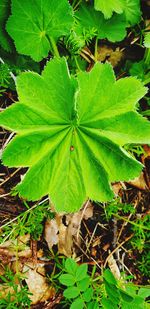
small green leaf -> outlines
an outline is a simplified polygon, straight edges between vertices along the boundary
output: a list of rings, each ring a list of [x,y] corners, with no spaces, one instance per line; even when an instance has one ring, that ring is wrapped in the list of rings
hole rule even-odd
[[[60,283],[67,286],[73,286],[75,283],[75,277],[74,279],[73,275],[69,274],[62,274],[59,278]]]
[[[72,259],[71,258],[67,258],[65,262],[65,268],[68,273],[74,275],[75,276],[78,266],[76,262]]]
[[[110,299],[106,298],[102,298],[102,303],[103,309],[118,309],[118,305],[113,303]]]
[[[131,296],[131,295],[124,291],[120,289],[119,290],[120,294],[122,299],[126,302],[132,302],[134,299],[135,298]]]
[[[73,23],[73,14],[72,9],[67,0],[50,0],[38,0],[32,1],[28,0],[24,1],[12,0],[12,14],[9,19],[7,23],[7,30],[8,32],[15,42],[16,48],[19,53],[31,56],[35,61],[39,61],[43,58],[47,57],[49,50],[53,50],[52,45],[53,39],[55,42],[61,37],[69,34],[71,27]]]
[[[76,280],[79,281],[83,280],[86,276],[87,278],[87,273],[88,269],[87,264],[83,264],[81,265],[77,268],[76,275]]]
[[[88,276],[78,282],[78,287],[80,290],[81,291],[85,291],[88,287],[90,283],[90,277]]]
[[[88,288],[83,294],[83,298],[85,302],[90,302],[93,296],[94,291],[93,290],[92,288]]]
[[[107,268],[104,272],[103,276],[106,281],[110,284],[115,285],[117,284],[117,281],[110,270],[108,269]]]
[[[139,296],[144,299],[148,297],[150,297],[150,286],[149,288],[143,287],[141,287],[138,292],[138,296]]]
[[[84,301],[80,298],[78,298],[71,304],[70,309],[78,309],[76,308],[80,309],[84,308]]]
[[[68,287],[64,292],[63,294],[65,298],[66,296],[67,299],[76,298],[80,293],[79,289],[76,287]]]

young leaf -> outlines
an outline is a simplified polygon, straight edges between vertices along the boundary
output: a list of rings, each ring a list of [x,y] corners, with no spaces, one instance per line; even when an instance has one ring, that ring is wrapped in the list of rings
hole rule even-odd
[[[48,55],[49,50],[53,50],[53,41],[56,43],[59,38],[65,35],[68,35],[73,22],[73,14],[72,9],[67,0],[50,0],[37,0],[33,1],[27,0],[26,1],[12,0],[12,14],[9,19],[7,23],[7,30],[10,35],[13,39],[15,43],[17,51],[22,54],[31,56],[35,61],[39,61]]]
[[[68,273],[73,275],[74,276],[75,276],[78,266],[76,262],[71,258],[67,258],[65,262],[65,269]]]
[[[67,286],[73,286],[75,284],[75,280],[73,275],[69,274],[62,274],[59,278],[60,283]]]
[[[126,78],[116,81],[111,65],[97,63],[90,73],[80,72],[75,80],[69,73],[66,61],[63,57],[48,62],[41,76],[36,73],[28,72],[22,73],[17,79],[17,87],[19,100],[0,114],[0,125],[17,133],[3,152],[2,162],[11,167],[30,167],[21,183],[17,187],[19,194],[23,197],[34,201],[39,199],[46,194],[50,194],[51,199],[57,211],[73,212],[78,210],[87,197],[97,201],[107,201],[113,199],[113,193],[110,185],[110,181],[128,180],[138,176],[142,168],[142,164],[129,155],[121,146],[127,143],[150,143],[150,124],[135,111],[135,105],[145,94],[147,90],[140,81],[133,77]],[[78,268],[75,262],[65,262],[74,265],[68,272],[72,274]]]
[[[86,277],[87,277],[87,273],[88,269],[87,264],[84,264],[80,265],[77,269],[76,273],[76,277],[77,281],[81,281],[82,280]]]
[[[104,15],[105,19],[108,19],[112,17],[113,12],[115,12],[119,14],[123,13],[123,1],[125,0],[108,0],[110,1],[102,0],[95,0],[94,5],[95,9],[102,12]]]
[[[109,269],[106,269],[104,272],[103,276],[106,281],[110,284],[115,285],[117,284],[117,281],[112,273]]]
[[[76,308],[80,309],[83,309],[84,307],[84,301],[80,298],[78,298],[71,304],[70,309],[78,309]]]
[[[12,44],[11,39],[5,29],[6,22],[10,14],[10,0],[1,0],[0,3],[0,44],[7,52],[11,52],[12,50]]]
[[[87,31],[92,31],[92,29],[96,29],[97,31],[97,37],[100,39],[104,39],[106,38],[112,42],[119,41],[123,40],[126,34],[126,19],[124,15],[125,14],[114,14],[111,19],[107,20],[104,19],[104,15],[100,12],[95,10],[93,6],[83,3],[80,7],[75,16],[76,16],[79,21],[77,30],[78,34],[83,32],[83,29]]]
[[[78,288],[81,290],[79,291],[84,291],[88,288],[90,283],[90,279],[88,275],[86,275],[86,277],[78,282]]]
[[[83,293],[83,297],[84,301],[89,302],[90,302],[93,296],[93,291],[94,293],[93,288],[90,287]]]
[[[75,298],[80,294],[80,290],[76,287],[69,287],[66,289],[65,290],[63,294],[65,298],[66,297],[68,299]]]

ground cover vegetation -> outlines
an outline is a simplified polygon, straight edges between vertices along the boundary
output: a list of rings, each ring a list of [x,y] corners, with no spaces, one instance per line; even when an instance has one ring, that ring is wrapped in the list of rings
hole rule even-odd
[[[0,131],[1,150],[0,191],[0,309],[30,308],[113,309],[150,309],[150,215],[149,211],[150,199],[150,101],[149,94],[150,72],[150,4],[148,0],[113,0],[109,1],[99,0],[38,0],[32,1],[0,0]]]

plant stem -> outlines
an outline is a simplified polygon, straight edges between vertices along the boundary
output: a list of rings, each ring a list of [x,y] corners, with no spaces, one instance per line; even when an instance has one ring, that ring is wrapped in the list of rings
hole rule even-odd
[[[141,224],[141,225],[132,221],[131,221],[127,219],[126,218],[114,213],[112,213],[114,217],[115,217],[121,220],[126,221],[126,222],[139,228],[143,228],[141,229],[150,231],[150,228],[148,228]]]
[[[145,65],[146,63],[149,67],[150,61],[150,48],[147,48],[145,52],[144,59]]]
[[[55,57],[60,58],[59,52],[55,41],[53,37],[50,37],[50,40],[51,46],[53,50],[54,56],[57,56]]]

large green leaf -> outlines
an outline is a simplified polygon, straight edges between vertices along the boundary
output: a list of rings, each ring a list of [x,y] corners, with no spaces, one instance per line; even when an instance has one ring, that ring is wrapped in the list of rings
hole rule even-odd
[[[12,50],[12,44],[11,39],[5,29],[6,22],[10,14],[10,0],[0,0],[0,44],[6,51],[11,52]]]
[[[35,61],[39,61],[43,58],[47,56],[50,49],[52,49],[53,41],[56,43],[59,38],[65,35],[68,35],[73,22],[73,14],[72,9],[67,0],[38,0],[32,1],[28,0],[22,1],[16,0],[12,0],[12,15],[9,19],[7,25],[7,30],[8,32],[15,42],[16,48],[19,53],[31,56]]]
[[[93,6],[85,3],[83,3],[78,10],[75,15],[79,21],[77,30],[78,34],[83,32],[83,30],[90,31],[88,30],[96,29],[97,31],[97,38],[102,39],[106,38],[112,42],[119,41],[123,40],[126,35],[126,19],[124,15],[125,14],[115,14],[108,20],[105,19],[103,14],[100,12],[95,10]]]
[[[4,164],[13,167],[29,167],[28,171],[22,181],[17,187],[20,195],[29,200],[37,200],[48,193],[57,211],[72,212],[78,210],[87,198],[97,201],[107,201],[113,199],[113,193],[110,185],[110,181],[129,180],[139,175],[143,165],[131,157],[122,147],[125,143],[143,143],[150,142],[150,125],[148,121],[138,114],[135,108],[136,104],[145,94],[147,90],[140,81],[133,77],[125,78],[116,81],[113,70],[110,64],[97,63],[90,73],[80,72],[76,78],[70,76],[65,58],[59,58],[48,62],[41,76],[36,73],[30,72],[22,73],[17,79],[17,88],[19,100],[0,114],[0,124],[7,129],[14,131],[16,135],[3,151],[2,159]]]
[[[104,15],[105,18],[108,19],[112,16],[113,12],[115,12],[119,14],[123,13],[123,0],[108,0],[110,1],[102,0],[95,0],[94,2],[94,6],[96,10],[101,11]]]
[[[110,1],[102,0],[95,0],[94,2],[94,6],[96,10],[101,11],[104,15],[105,19],[111,18],[114,11],[115,12],[119,14],[124,13],[125,17],[126,17],[127,25],[130,26],[134,25],[140,21],[141,15],[140,4],[140,0],[108,0]]]

